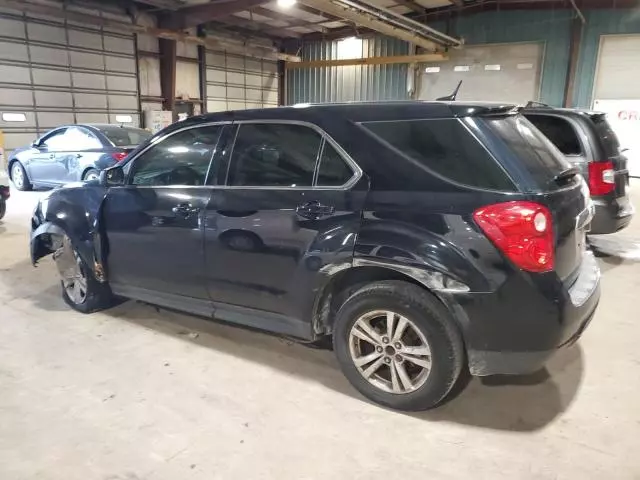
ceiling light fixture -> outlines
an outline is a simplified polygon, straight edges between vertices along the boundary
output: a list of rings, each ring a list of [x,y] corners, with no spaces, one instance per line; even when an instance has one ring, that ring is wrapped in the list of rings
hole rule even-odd
[[[290,8],[296,4],[297,2],[297,0],[277,0],[277,5],[282,8]]]

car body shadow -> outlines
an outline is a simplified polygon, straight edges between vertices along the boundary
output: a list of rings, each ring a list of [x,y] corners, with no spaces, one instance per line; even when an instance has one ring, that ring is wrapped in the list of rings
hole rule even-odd
[[[472,378],[467,374],[462,376],[446,402],[438,408],[426,412],[406,413],[412,417],[426,421],[445,421],[491,429],[515,431],[533,431],[543,428],[561,414],[569,406],[579,389],[583,373],[582,353],[580,347],[576,345],[560,351],[550,361],[548,369],[525,376],[513,376]],[[191,316],[136,302],[127,302],[108,311],[110,315],[165,334],[231,355],[274,368],[292,375],[316,381],[342,394],[365,401],[349,384],[341,372],[332,352],[326,348],[310,348],[300,343],[254,330]]]

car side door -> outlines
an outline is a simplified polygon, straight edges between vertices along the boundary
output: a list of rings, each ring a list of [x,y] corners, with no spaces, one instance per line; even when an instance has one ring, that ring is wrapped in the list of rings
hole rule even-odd
[[[205,209],[211,194],[211,188],[205,184],[212,161],[216,156],[216,146],[224,127],[221,123],[187,127],[170,133],[154,141],[128,162],[122,169],[126,177],[124,185],[109,188],[103,207],[103,224],[108,246],[107,273],[112,290],[117,294],[204,315],[212,314],[210,301],[204,280],[203,249],[204,227],[203,221]]]
[[[351,261],[368,185],[360,169],[339,145],[315,125],[297,122],[275,121],[246,121],[236,123],[235,143],[225,151],[231,152],[227,168],[219,169],[216,186],[207,210],[205,237],[205,262],[209,293],[216,306],[216,317],[256,327],[305,338],[311,335],[312,328],[308,314],[315,295],[323,281],[328,265],[343,264]]]
[[[32,182],[51,184],[56,184],[62,182],[57,178],[61,175],[57,161],[57,153],[64,148],[65,141],[64,139],[67,128],[65,127],[47,133],[37,144],[36,149],[30,156],[28,163],[25,166]]]

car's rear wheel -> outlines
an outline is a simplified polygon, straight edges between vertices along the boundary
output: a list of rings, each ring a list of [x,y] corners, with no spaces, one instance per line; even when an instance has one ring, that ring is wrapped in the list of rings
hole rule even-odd
[[[460,374],[464,358],[463,345],[459,334],[444,306],[427,291],[415,285],[400,281],[382,281],[369,284],[354,292],[339,309],[334,328],[334,348],[344,374],[357,390],[375,402],[396,409],[410,411],[424,410],[440,404],[454,385]]]
[[[83,180],[85,181],[98,180],[100,177],[100,173],[98,170],[94,169],[89,169],[84,173]]]
[[[32,189],[32,185],[28,177],[24,168],[19,161],[15,161],[11,167],[11,179],[14,185],[18,190],[23,191],[28,191]]]
[[[112,296],[108,285],[97,281],[91,269],[78,253],[68,237],[64,235],[60,246],[55,252],[53,257],[56,263],[61,278],[62,294],[63,300],[74,310],[84,313],[90,313],[107,308],[112,304]]]
[[[6,210],[6,202],[4,199],[0,198],[0,219],[1,219],[5,216]]]

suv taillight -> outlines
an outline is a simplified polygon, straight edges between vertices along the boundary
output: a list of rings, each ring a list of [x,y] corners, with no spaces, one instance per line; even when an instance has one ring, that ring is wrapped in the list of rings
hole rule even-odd
[[[603,162],[590,162],[588,165],[589,177],[588,182],[591,195],[603,195],[612,192],[615,188],[615,174],[613,164],[610,160]]]
[[[554,269],[554,243],[552,215],[546,207],[538,203],[523,201],[514,201],[486,206],[475,211],[473,215],[475,221],[487,236],[517,267],[530,272],[547,272]]]
[[[118,162],[120,162],[126,158],[128,154],[125,152],[115,152],[113,153],[112,154],[112,158],[113,158]]]

